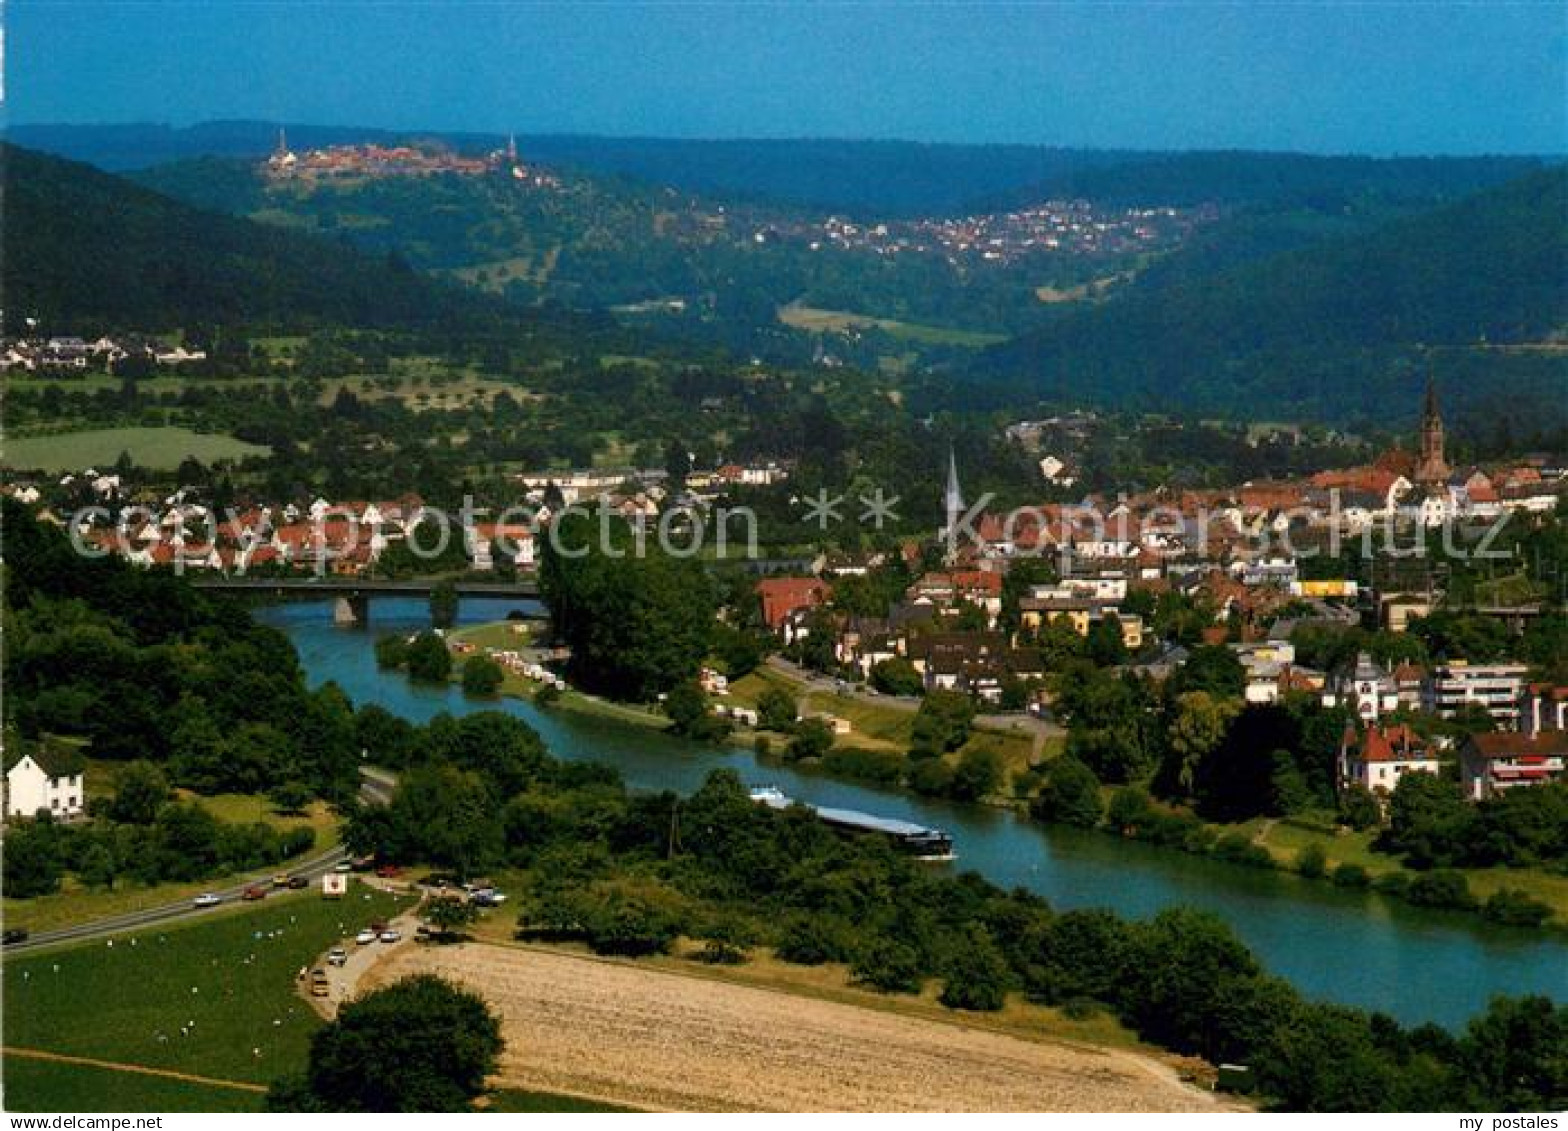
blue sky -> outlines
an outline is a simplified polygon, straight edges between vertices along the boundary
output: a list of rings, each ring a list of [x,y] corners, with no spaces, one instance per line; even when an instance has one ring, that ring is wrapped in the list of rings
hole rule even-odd
[[[219,117],[408,128],[712,137],[833,136],[1151,148],[1260,148],[1372,153],[1561,152],[1568,146],[1568,5],[1560,3],[1031,3],[678,3],[376,2],[264,0],[88,3],[74,0],[10,0],[5,4],[8,116],[15,122],[153,121],[185,124]]]

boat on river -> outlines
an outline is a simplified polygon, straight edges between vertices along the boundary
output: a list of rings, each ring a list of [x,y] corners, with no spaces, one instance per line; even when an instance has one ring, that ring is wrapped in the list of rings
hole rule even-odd
[[[882,836],[921,861],[951,861],[956,859],[952,838],[941,830],[898,819],[888,818],[848,809],[810,805],[790,798],[775,786],[759,786],[751,789],[748,794],[753,802],[778,810],[783,810],[797,804],[809,810],[827,826],[846,832]]]

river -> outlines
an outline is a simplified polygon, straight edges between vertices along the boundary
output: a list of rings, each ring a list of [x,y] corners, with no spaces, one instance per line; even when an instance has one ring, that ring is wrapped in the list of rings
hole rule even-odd
[[[1537,992],[1568,1001],[1568,947],[1560,939],[1522,930],[1496,927],[1459,913],[1425,911],[1369,893],[1349,892],[1282,873],[1227,865],[1088,832],[1046,827],[1002,811],[847,783],[755,756],[749,751],[704,747],[629,724],[574,713],[542,711],[513,698],[498,707],[529,721],[559,758],[613,764],[632,788],[692,792],[714,768],[731,767],[748,784],[772,783],[800,801],[853,808],[942,828],[954,836],[960,869],[972,869],[1002,887],[1022,886],[1045,896],[1056,908],[1107,907],[1127,917],[1146,917],[1172,904],[1204,908],[1224,918],[1267,966],[1310,996],[1385,1012],[1408,1024],[1431,1021],[1454,1027],[1482,1009],[1493,994]],[[356,704],[376,703],[412,721],[498,706],[466,699],[456,687],[425,687],[377,669],[372,648],[376,634],[428,627],[428,605],[419,599],[377,598],[371,604],[369,630],[334,627],[330,601],[291,603],[260,608],[258,618],[284,631],[293,642],[312,686],[334,680]],[[517,602],[472,598],[461,603],[460,624],[500,620]]]

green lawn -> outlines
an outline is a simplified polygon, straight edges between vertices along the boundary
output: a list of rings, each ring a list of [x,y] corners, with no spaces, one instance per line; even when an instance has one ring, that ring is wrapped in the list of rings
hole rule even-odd
[[[328,903],[312,891],[273,897],[255,908],[214,913],[214,917],[142,929],[105,940],[6,959],[2,965],[6,1045],[178,1071],[218,1079],[265,1084],[304,1065],[309,1038],[322,1022],[295,990],[295,975],[329,946],[373,918],[389,917],[405,901],[355,885],[348,899]],[[97,1098],[85,1094],[71,1106],[83,1111]]]
[[[484,1104],[484,1111],[494,1113],[618,1113],[633,1112],[638,1110],[578,1097],[514,1089],[501,1089],[489,1094]]]
[[[4,445],[3,462],[11,468],[52,472],[80,471],[90,466],[105,470],[117,460],[121,452],[129,452],[136,464],[153,469],[175,469],[188,455],[208,464],[219,459],[240,459],[268,454],[269,449],[224,435],[198,433],[183,427],[133,427],[80,431],[10,440]]]
[[[812,332],[837,331],[852,329],[879,329],[895,337],[926,344],[949,345],[978,348],[1007,341],[1007,335],[990,332],[934,326],[876,317],[857,313],[816,308],[792,303],[779,309],[777,315],[779,322],[792,327]]]
[[[4,1108],[11,1112],[220,1112],[262,1112],[263,1093],[93,1066],[10,1057],[4,1064]]]

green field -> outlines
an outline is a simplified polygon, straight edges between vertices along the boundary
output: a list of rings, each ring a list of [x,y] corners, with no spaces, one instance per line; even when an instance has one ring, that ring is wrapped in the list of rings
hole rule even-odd
[[[991,332],[942,327],[882,318],[850,312],[811,307],[793,303],[779,308],[777,316],[780,322],[793,328],[815,333],[844,331],[854,329],[878,329],[894,337],[930,345],[950,345],[979,348],[1007,341],[1007,335]]]
[[[156,469],[174,469],[188,456],[209,464],[220,459],[240,459],[268,454],[270,449],[223,435],[198,433],[182,427],[164,427],[131,427],[71,432],[11,440],[5,443],[2,463],[12,468],[50,472],[80,471],[89,467],[108,469],[124,451],[140,466]]]
[[[304,1066],[309,1038],[322,1022],[295,990],[295,975],[335,941],[372,919],[390,917],[404,901],[356,885],[344,902],[326,902],[312,892],[273,897],[258,907],[174,925],[152,926],[112,938],[5,960],[4,969],[5,1044],[9,1046],[169,1070],[217,1079],[262,1084]],[[85,1110],[100,1098],[88,1093],[74,1098],[70,1110]]]
[[[96,1066],[10,1057],[4,1064],[4,1108],[12,1112],[260,1112],[263,1108],[264,1093]]]

